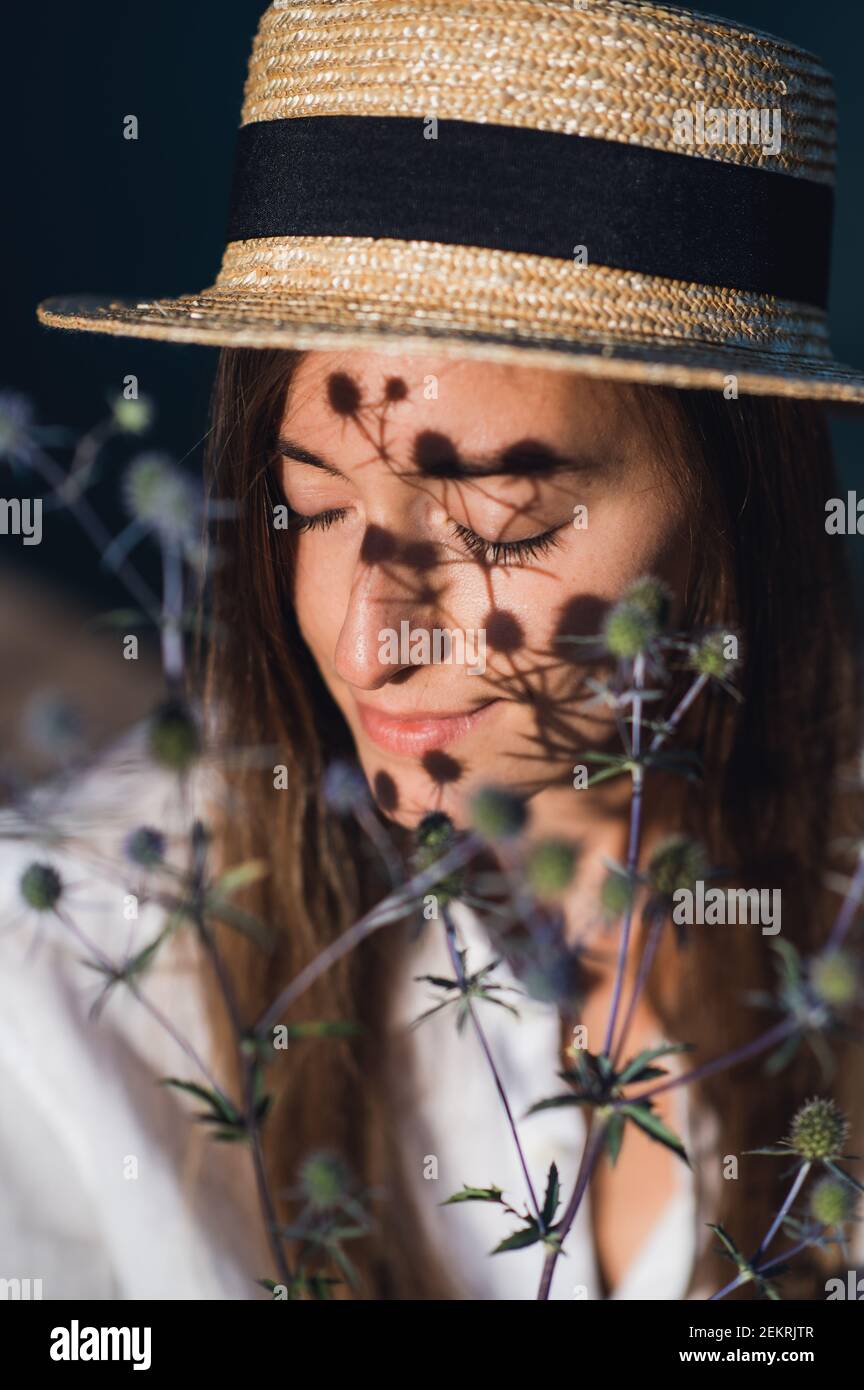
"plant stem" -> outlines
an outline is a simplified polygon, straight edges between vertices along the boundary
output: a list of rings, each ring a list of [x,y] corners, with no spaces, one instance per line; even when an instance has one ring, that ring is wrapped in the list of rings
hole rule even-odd
[[[617,1069],[639,998],[646,982],[658,946],[664,923],[663,915],[658,915],[652,923],[650,934],[643,953],[627,1010],[621,1028],[613,1059],[613,1066]]]
[[[830,933],[828,943],[828,950],[837,950],[845,938],[864,897],[864,849],[860,854],[852,882],[845,896]]]
[[[634,686],[632,740],[632,755],[635,761],[632,773],[632,792],[628,844],[627,872],[630,894],[620,939],[615,981],[603,1049],[605,1054],[610,1056],[628,956],[634,901],[633,885],[638,864],[640,837],[643,782],[643,769],[640,764],[642,701],[640,691],[644,689],[645,669],[645,655],[641,653],[634,660]]]
[[[467,996],[467,982],[456,942],[455,928],[449,908],[445,906],[443,910],[446,943],[457,981],[466,998],[467,1010],[491,1072],[497,1091],[502,1103],[528,1191],[532,1208],[540,1230],[544,1229],[540,1205],[532,1181],[508,1098],[484,1031],[475,1010]]]
[[[693,682],[676,707],[666,724],[665,728],[657,731],[652,740],[650,747],[651,752],[657,752],[669,735],[674,731],[681,720],[708,682],[709,676],[701,674]]]
[[[273,1028],[285,1012],[323,973],[381,927],[399,918],[415,899],[439,882],[443,876],[465,865],[480,847],[480,841],[474,835],[469,835],[439,860],[417,874],[405,884],[380,902],[309,963],[292,982],[285,987],[255,1025],[254,1034],[262,1036]]]
[[[783,1252],[760,1267],[758,1271],[760,1274],[793,1257],[812,1244],[809,1240],[805,1239],[800,1241],[789,1250]]]
[[[142,993],[134,981],[123,975],[122,968],[116,966],[86,935],[62,909],[55,907],[54,913],[64,926],[98,963],[105,973],[124,982],[133,996],[159,1025],[168,1033],[207,1081],[213,1091],[224,1100],[228,1099],[204,1062],[194,1048],[176,1029],[166,1015]]]
[[[768,1248],[796,1198],[810,1170],[811,1162],[804,1162],[791,1186],[787,1195],[769,1230],[764,1237],[751,1261],[753,1265]]]
[[[170,688],[175,689],[181,685],[184,671],[184,655],[182,631],[183,607],[183,563],[182,554],[177,544],[164,540],[160,543],[163,575],[163,597],[161,631],[161,645],[163,673]]]
[[[780,1021],[755,1039],[730,1052],[702,1064],[688,1072],[651,1086],[631,1099],[640,1102],[679,1086],[693,1083],[726,1068],[736,1065],[764,1051],[799,1029],[797,1020],[787,1018]]]
[[[356,808],[354,813],[359,824],[379,854],[387,872],[391,889],[396,889],[404,880],[401,861],[386,830],[379,822],[371,805],[366,801]]]
[[[793,1257],[809,1246],[810,1241],[806,1240],[800,1241],[789,1250],[774,1258],[758,1268],[755,1272],[761,1275],[777,1265]],[[739,1274],[725,1286],[709,1297],[708,1301],[717,1301],[744,1283],[750,1282],[751,1276],[747,1274]]]
[[[104,555],[113,543],[112,537],[87,499],[80,495],[72,501],[71,507],[83,529],[99,552]],[[113,568],[140,607],[154,622],[158,622],[159,606],[156,597],[134,569],[124,561]],[[51,456],[36,450],[30,458],[37,470],[50,485],[59,491],[66,481],[66,476]]]
[[[75,448],[74,454],[69,471],[61,485],[55,489],[55,494],[67,505],[73,506],[91,482],[99,454],[103,447],[117,432],[113,419],[109,418],[82,436]]]
[[[559,1238],[559,1247],[549,1252],[545,1260],[536,1301],[548,1300],[555,1268],[561,1247],[574,1221],[597,1160],[602,1152],[606,1126],[605,1121],[595,1125],[593,1113],[589,1113],[586,1141],[573,1193],[561,1221],[556,1224],[556,1233]]]
[[[290,1287],[292,1278],[285,1252],[274,1201],[264,1161],[259,1122],[256,1113],[254,1055],[250,1057],[243,1049],[243,1027],[232,985],[220,953],[207,926],[203,909],[198,905],[194,915],[200,938],[212,964],[231,1025],[242,1083],[244,1117],[252,1156],[257,1190],[268,1241],[281,1282]]]

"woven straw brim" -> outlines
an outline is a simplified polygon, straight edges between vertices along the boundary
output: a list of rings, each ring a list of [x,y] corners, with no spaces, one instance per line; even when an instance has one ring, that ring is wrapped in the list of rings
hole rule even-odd
[[[197,297],[161,300],[142,309],[133,303],[94,299],[52,299],[39,306],[38,317],[48,327],[215,347],[241,347],[332,351],[364,349],[383,354],[417,356],[433,354],[563,370],[597,378],[687,388],[724,389],[733,374],[742,393],[803,399],[864,404],[864,374],[835,361],[815,367],[810,360],[790,355],[779,361],[777,355],[757,350],[702,346],[669,340],[661,345],[635,345],[600,339],[582,342],[534,337],[526,339],[480,331],[460,331],[419,324],[414,327],[369,323],[347,312],[338,324],[330,318],[303,317],[293,318],[287,306],[284,316],[275,316],[270,305],[265,315],[253,297],[228,302]]]
[[[683,388],[725,389],[733,375],[741,393],[835,402],[864,403],[864,374],[825,356],[819,360],[795,350],[694,341],[671,325],[665,334],[643,334],[625,339],[613,329],[614,313],[607,328],[543,332],[542,319],[529,326],[484,322],[468,328],[454,316],[433,312],[335,293],[303,299],[211,291],[198,295],[136,303],[91,296],[53,298],[38,306],[39,321],[53,328],[216,347],[240,347],[326,351],[362,349],[390,355],[459,357],[571,371],[586,376]]]

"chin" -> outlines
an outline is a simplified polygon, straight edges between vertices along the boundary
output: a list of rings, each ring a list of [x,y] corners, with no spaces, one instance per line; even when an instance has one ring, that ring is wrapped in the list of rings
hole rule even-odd
[[[431,759],[433,766],[428,768],[422,764],[387,759],[376,750],[368,753],[364,749],[360,755],[361,764],[377,806],[386,819],[408,829],[415,827],[430,812],[442,812],[449,816],[458,830],[470,829],[470,804],[475,792],[489,785],[501,786],[529,800],[546,786],[554,784],[554,776],[530,785],[519,779],[524,769],[518,764],[507,765],[511,761],[504,755],[486,759],[482,768],[475,767],[463,775],[457,768],[446,763],[444,751]]]
[[[436,778],[419,765],[411,767],[403,763],[397,764],[375,755],[360,759],[377,807],[387,819],[410,830],[429,812],[444,812],[452,819],[457,828],[467,828],[468,805],[472,792],[490,778],[473,779],[463,784],[447,783],[440,775]]]

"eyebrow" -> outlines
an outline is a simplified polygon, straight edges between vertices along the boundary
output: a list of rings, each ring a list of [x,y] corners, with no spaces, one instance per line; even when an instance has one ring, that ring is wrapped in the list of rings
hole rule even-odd
[[[502,476],[551,475],[559,472],[596,467],[596,461],[591,459],[558,457],[545,448],[522,448],[518,446],[508,446],[484,453],[476,454],[469,460],[448,451],[438,460],[427,459],[417,471],[420,476],[443,479],[466,479]],[[327,460],[287,437],[280,437],[276,446],[279,454],[338,478],[345,479],[346,475]]]
[[[345,479],[345,475],[341,471],[318,455],[302,446],[289,438],[280,437],[277,444],[277,450],[280,455],[315,468],[331,476]]]

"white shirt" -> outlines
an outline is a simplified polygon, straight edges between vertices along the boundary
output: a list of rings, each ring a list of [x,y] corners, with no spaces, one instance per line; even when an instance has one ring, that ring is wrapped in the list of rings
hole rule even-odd
[[[540,1245],[490,1256],[488,1252],[520,1225],[497,1205],[474,1201],[441,1208],[439,1204],[464,1186],[502,1189],[510,1205],[520,1212],[526,1209],[526,1185],[507,1120],[479,1041],[470,1025],[457,1034],[453,1009],[445,1009],[413,1030],[418,1113],[403,1139],[409,1171],[436,1173],[428,1158],[437,1158],[437,1175],[420,1180],[421,1210],[430,1239],[438,1246],[450,1270],[461,1274],[466,1296],[477,1299],[535,1299],[545,1253]],[[519,1020],[498,1006],[481,1002],[474,1004],[515,1120],[532,1184],[541,1205],[550,1164],[557,1164],[563,1197],[559,1218],[575,1183],[585,1137],[585,1122],[581,1106],[554,1107],[523,1119],[532,1103],[567,1091],[560,1077],[560,1023],[556,1009],[525,996],[501,993],[519,1011]],[[682,1299],[689,1281],[697,1240],[695,1193],[688,1168],[678,1164],[679,1188],[611,1297],[619,1300]],[[555,1300],[602,1297],[592,1233],[590,1189],[585,1195],[558,1261],[550,1295]],[[410,957],[410,974],[453,978],[443,932],[438,923],[428,922]],[[453,906],[469,973],[482,968],[494,958],[483,926],[468,909]],[[396,1019],[407,1025],[440,997],[428,984],[412,984],[408,978],[399,994]],[[679,1132],[687,1148],[690,1137],[685,1087],[674,1093],[679,1099]],[[490,978],[503,985],[519,984],[504,961]]]
[[[55,863],[68,886],[66,906],[78,928],[116,962],[152,941],[162,922],[159,909],[143,905],[136,920],[126,920],[136,870],[118,875],[115,865],[128,830],[146,823],[167,830],[180,825],[176,786],[144,762],[140,730],[96,770],[61,796],[49,791],[43,800],[54,826],[74,827],[81,848],[64,855],[22,838],[0,842],[0,1280],[40,1280],[43,1299],[237,1299],[270,1297],[254,1281],[273,1274],[256,1210],[254,1185],[244,1146],[201,1141],[190,1152],[188,1138],[194,1104],[179,1092],[156,1084],[165,1075],[200,1081],[186,1055],[122,985],[115,989],[97,1020],[88,1016],[103,979],[81,963],[86,952],[55,919],[24,912],[18,892],[18,876],[33,859]],[[414,1175],[422,1221],[469,1300],[535,1299],[544,1252],[540,1246],[491,1256],[488,1252],[517,1226],[499,1207],[481,1203],[439,1204],[464,1186],[500,1187],[516,1209],[525,1208],[525,1185],[499,1099],[473,1029],[457,1034],[451,1009],[412,1029],[414,1101],[403,1117],[401,1140],[409,1176]],[[477,1007],[517,1122],[532,1180],[541,1198],[549,1164],[557,1163],[565,1203],[574,1183],[585,1132],[580,1107],[553,1109],[522,1118],[535,1101],[559,1092],[559,1018],[553,1007],[514,996],[521,1020],[482,1001]],[[611,1298],[676,1300],[684,1297],[706,1216],[697,1212],[692,1175],[683,1163],[678,1167],[680,1187]],[[206,1061],[212,1048],[201,984],[202,965],[189,934],[161,952],[140,987]],[[393,1005],[393,1026],[404,1027],[430,1006],[430,988],[414,975],[452,975],[441,926],[431,921],[409,952]],[[558,1300],[601,1296],[591,1230],[590,1193],[586,1195],[558,1263],[551,1296]],[[472,972],[492,958],[485,930],[468,908],[455,914]],[[714,1153],[710,1121],[690,1114],[684,1087],[679,1090],[679,1132],[687,1146]],[[0,830],[22,834],[21,822],[6,812]],[[494,976],[499,983],[516,982],[503,963]]]
[[[77,926],[115,962],[148,944],[162,923],[161,911],[143,905],[136,921],[125,920],[134,869],[124,879],[99,866],[99,856],[119,858],[126,831],[142,823],[164,829],[177,816],[176,794],[168,782],[141,768],[139,734],[102,768],[61,797],[45,797],[52,824],[74,829],[88,849],[70,857],[29,842],[0,842],[0,1172],[0,1279],[40,1281],[44,1299],[238,1299],[270,1296],[253,1282],[272,1271],[235,1194],[249,1190],[250,1180],[240,1145],[187,1144],[194,1104],[174,1090],[157,1084],[163,1076],[200,1080],[179,1046],[120,985],[97,1021],[88,1016],[104,978],[81,964],[87,953],[56,920],[23,910],[18,890],[19,873],[34,860],[55,864],[69,887],[64,904]],[[172,948],[142,983],[142,989],[205,1056],[210,1042],[197,965]],[[7,833],[16,819],[7,812],[0,826]]]

